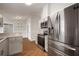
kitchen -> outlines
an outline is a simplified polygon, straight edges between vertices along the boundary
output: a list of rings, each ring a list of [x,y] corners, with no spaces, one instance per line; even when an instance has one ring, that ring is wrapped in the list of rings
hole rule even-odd
[[[78,49],[79,49],[78,46],[78,41],[79,43],[78,38],[78,12],[79,4],[73,3],[34,3],[30,5],[26,5],[25,3],[0,3],[0,44],[1,42],[0,47],[0,55],[3,56],[20,56],[18,55],[25,56],[79,56]],[[73,20],[76,19],[75,21]]]

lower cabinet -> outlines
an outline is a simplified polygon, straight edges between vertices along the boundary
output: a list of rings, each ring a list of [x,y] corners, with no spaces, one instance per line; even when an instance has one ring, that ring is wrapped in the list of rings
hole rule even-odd
[[[23,40],[22,42],[22,37],[10,37],[8,38],[9,42],[9,54],[7,55],[12,55],[22,52],[22,49],[23,45],[22,47]]]
[[[22,52],[23,46],[22,47],[23,44],[22,37],[10,37],[6,39],[3,39],[2,43],[1,41],[0,44],[0,56],[2,56],[12,55]]]
[[[0,56],[3,56],[3,49],[0,45]]]
[[[8,54],[8,40],[4,40],[4,41],[0,43],[0,56],[7,56]]]

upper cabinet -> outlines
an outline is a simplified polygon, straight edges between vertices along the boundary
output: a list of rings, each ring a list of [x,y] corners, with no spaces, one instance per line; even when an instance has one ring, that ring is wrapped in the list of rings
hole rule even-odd
[[[3,27],[3,17],[4,16],[0,15],[0,27]]]

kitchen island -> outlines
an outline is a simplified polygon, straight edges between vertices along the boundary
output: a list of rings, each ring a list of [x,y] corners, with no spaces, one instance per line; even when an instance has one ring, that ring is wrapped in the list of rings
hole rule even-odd
[[[22,52],[23,47],[22,46],[22,40],[23,42],[22,38],[23,39],[20,33],[0,33],[0,56],[2,56],[12,55]]]

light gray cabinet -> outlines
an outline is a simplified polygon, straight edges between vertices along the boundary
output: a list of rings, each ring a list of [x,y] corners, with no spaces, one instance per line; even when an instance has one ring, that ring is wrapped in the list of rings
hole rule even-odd
[[[4,41],[0,43],[0,56],[7,56],[8,50],[8,40],[5,39]]]
[[[3,38],[2,40],[4,40],[0,42],[0,56],[2,56],[13,55],[21,52],[22,52],[23,45],[22,47],[23,43],[22,38],[21,36],[16,36],[18,37],[10,37],[6,39]]]
[[[0,21],[0,27],[3,27],[3,18],[1,16]]]
[[[12,55],[22,52],[22,37],[11,37],[7,38],[9,39],[9,55]]]
[[[3,44],[0,44],[0,56],[4,55],[3,54],[3,49],[1,45]]]

